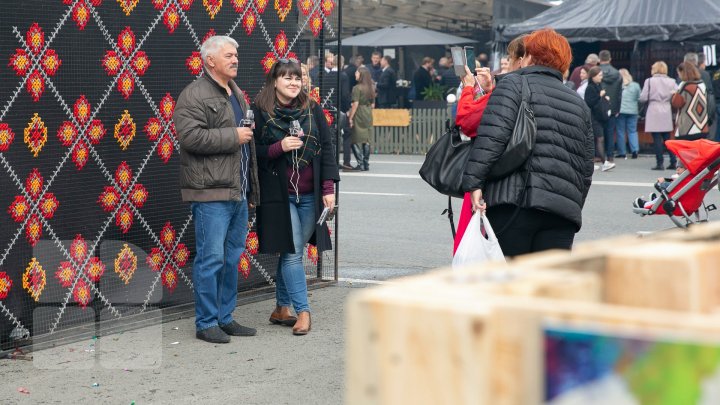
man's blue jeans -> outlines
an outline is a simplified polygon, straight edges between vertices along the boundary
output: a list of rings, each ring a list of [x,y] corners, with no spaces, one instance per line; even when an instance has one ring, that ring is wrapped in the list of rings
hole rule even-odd
[[[614,160],[615,140],[615,131],[617,122],[617,118],[615,115],[611,115],[608,119],[604,126],[605,134],[604,140],[605,142],[605,148],[606,160],[610,161]]]
[[[244,250],[248,231],[248,209],[246,200],[237,201],[196,202],[191,205],[195,225],[196,253],[193,268],[193,279],[195,296],[196,330],[200,331],[218,325],[225,325],[233,321],[232,314],[236,306],[238,282],[238,265],[239,259]]]
[[[617,137],[618,155],[626,155],[626,134],[630,147],[630,153],[637,153],[639,150],[639,145],[637,127],[638,115],[634,114],[621,114],[617,117]]]
[[[312,235],[315,228],[315,199],[313,194],[302,194],[298,203],[291,195],[289,206],[292,224],[292,230],[295,253],[281,253],[276,276],[276,300],[278,306],[288,306],[292,303],[296,313],[309,312],[308,296],[306,278],[303,263],[303,253],[305,245]]]

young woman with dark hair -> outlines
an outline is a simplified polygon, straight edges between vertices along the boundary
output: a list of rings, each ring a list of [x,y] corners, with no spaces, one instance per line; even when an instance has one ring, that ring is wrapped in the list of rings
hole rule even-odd
[[[304,245],[309,242],[316,246],[319,252],[332,249],[327,223],[315,224],[323,208],[335,209],[335,190],[334,183],[339,181],[339,175],[333,152],[330,131],[321,107],[311,100],[302,87],[302,72],[299,62],[281,58],[267,74],[265,84],[256,99],[254,107],[256,122],[254,133],[257,149],[260,203],[256,210],[259,250],[264,253],[280,254],[276,278],[276,307],[270,318],[271,323],[293,327],[293,335],[305,335],[311,330],[311,323],[306,281],[302,258]],[[298,317],[292,317],[289,306],[292,304]]]
[[[601,162],[605,156],[604,149],[604,127],[609,117],[610,107],[609,100],[605,90],[602,86],[603,72],[599,66],[594,66],[588,70],[588,80],[587,87],[585,91],[584,99],[591,111],[592,126],[595,142],[595,160]],[[615,168],[615,164],[606,160],[601,166],[595,166],[595,169],[602,168],[603,172]]]
[[[358,84],[353,87],[352,92],[352,103],[348,116],[351,129],[352,151],[357,161],[357,166],[352,170],[361,171],[369,171],[369,158],[371,150],[370,144],[373,138],[373,124],[372,109],[374,108],[375,92],[370,72],[367,68],[361,66],[356,70],[355,75]]]

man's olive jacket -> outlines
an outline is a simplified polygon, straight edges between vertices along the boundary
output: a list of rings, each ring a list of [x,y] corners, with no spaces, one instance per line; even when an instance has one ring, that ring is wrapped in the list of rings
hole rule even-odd
[[[237,125],[230,98],[225,89],[221,86],[205,71],[203,75],[185,88],[180,94],[173,117],[180,144],[180,187],[183,200],[193,202],[226,201],[238,201],[242,200],[241,149],[236,129]],[[249,143],[249,168],[247,168],[249,192],[246,197],[249,204],[257,205],[259,201],[259,186],[254,138]],[[241,91],[232,80],[228,84],[245,112],[249,108]]]

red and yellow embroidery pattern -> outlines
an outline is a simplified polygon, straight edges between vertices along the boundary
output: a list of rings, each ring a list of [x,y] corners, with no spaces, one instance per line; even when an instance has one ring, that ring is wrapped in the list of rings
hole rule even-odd
[[[134,138],[136,133],[136,125],[128,110],[125,110],[115,126],[114,137],[116,138],[119,145],[122,150],[126,150],[127,148]]]
[[[28,265],[22,277],[22,285],[24,289],[28,291],[32,298],[37,302],[46,285],[46,274],[40,263],[33,257],[31,261]]]
[[[250,256],[249,258],[248,252],[243,252],[243,253],[240,258],[238,264],[238,272],[242,275],[245,280],[249,277],[251,267]]]
[[[283,22],[291,10],[292,8],[292,0],[274,0],[274,7],[278,15],[281,22]]]
[[[14,133],[7,123],[0,122],[0,152],[7,152],[14,139],[15,135]]]
[[[155,117],[149,119],[144,128],[149,140],[157,142],[157,154],[164,163],[167,163],[171,157],[174,150],[174,146],[172,138],[176,136],[174,123],[172,119],[176,102],[168,92],[160,102],[159,109],[162,119]]]
[[[31,52],[31,56],[24,49],[16,49],[16,53],[11,56],[9,65],[13,68],[17,76],[25,77],[31,67],[33,58],[37,59],[41,68],[48,77],[54,76],[61,65],[62,61],[54,50],[50,49],[45,50],[45,35],[38,23],[33,23],[26,33],[26,43]],[[44,91],[45,87],[45,80],[39,69],[35,69],[30,74],[25,84],[28,92],[31,96],[34,102],[38,102]]]
[[[176,6],[174,3],[171,3],[165,10],[163,14],[163,22],[171,35],[178,26],[181,18]],[[166,7],[166,0],[152,0],[153,5],[156,10],[161,10]],[[187,11],[186,8],[182,10]]]
[[[126,16],[129,16],[136,6],[139,0],[117,0]]]
[[[91,289],[84,279],[79,279],[77,282],[73,291],[73,298],[83,309],[92,301],[93,295]]]
[[[246,239],[246,250],[249,254],[254,255],[258,254],[259,248],[259,240],[258,236],[256,232],[249,232]]]
[[[117,257],[114,262],[114,269],[120,278],[127,285],[132,278],[137,268],[137,257],[133,251],[129,248],[127,244],[124,244],[122,250],[119,252]]]
[[[118,91],[122,94],[125,99],[129,99],[134,90],[135,80],[134,76],[131,71],[127,70],[120,72],[123,63],[123,59],[127,59],[135,53],[135,55],[129,64],[131,68],[137,76],[143,76],[150,65],[150,60],[144,51],[140,51],[135,52],[136,43],[136,38],[134,33],[130,27],[127,27],[118,35],[117,44],[120,54],[112,50],[106,51],[102,64],[108,76],[115,76],[120,74],[117,84]]]
[[[186,60],[186,65],[188,69],[194,75],[199,75],[202,70],[203,64],[200,52],[194,51]]]
[[[237,13],[242,13],[246,6],[248,2],[248,0],[230,0],[231,4],[234,9]]]
[[[242,24],[245,31],[248,36],[250,36],[254,30],[254,29],[257,24],[257,16],[254,10],[250,9],[245,14],[242,20]]]
[[[222,6],[223,2],[222,0],[203,0],[203,4],[211,19],[211,20],[214,19],[217,14],[220,10]]]
[[[146,258],[146,262],[154,272],[161,272],[161,283],[172,292],[177,285],[178,272],[176,268],[183,268],[189,259],[190,255],[189,251],[184,243],[176,243],[176,233],[170,222],[167,222],[160,233],[160,241],[166,252],[170,252],[167,258],[160,247],[151,248],[151,252]]]
[[[34,168],[27,178],[25,189],[30,198],[30,202],[23,196],[17,195],[8,210],[9,213],[15,222],[20,223],[28,219],[25,225],[26,237],[31,246],[35,245],[42,235],[42,224],[38,215],[34,213],[28,218],[31,208],[33,202],[37,203],[40,214],[47,219],[51,219],[59,206],[59,202],[55,197],[53,193],[46,193],[40,198],[41,193],[44,185],[44,181],[38,169]]]
[[[7,272],[0,272],[0,300],[6,299],[12,286],[12,281],[6,273]]]
[[[128,193],[128,198],[120,207],[116,213],[116,225],[120,228],[123,233],[127,233],[131,227],[134,221],[134,215],[130,204],[134,206],[138,209],[143,206],[148,197],[148,192],[142,184],[137,183],[130,189],[133,175],[130,167],[124,160],[118,167],[115,174],[115,181],[118,187],[112,186],[106,186],[104,190],[99,196],[98,202],[106,212],[111,212],[116,208],[122,199],[123,194]]]
[[[313,265],[317,265],[318,261],[318,250],[316,246],[308,243],[307,248],[307,256]]]
[[[58,138],[63,146],[70,147],[75,144],[72,151],[72,159],[78,170],[82,169],[87,163],[89,156],[89,148],[84,138],[76,142],[79,131],[72,121],[64,121],[59,128],[57,134]],[[80,130],[85,131],[86,137],[94,145],[98,144],[104,136],[106,131],[101,121],[93,120],[88,126],[88,121],[90,117],[92,109],[90,104],[83,94],[75,103],[73,110],[73,115],[76,121],[80,126]]]
[[[28,125],[24,130],[24,141],[33,154],[33,157],[37,157],[47,141],[47,128],[38,113],[35,113],[28,124]]]
[[[59,282],[62,287],[69,288],[76,276],[76,272],[75,269],[70,262],[66,261],[61,262],[55,275]]]
[[[258,10],[259,14],[263,14],[269,2],[269,0],[255,0],[256,9]]]

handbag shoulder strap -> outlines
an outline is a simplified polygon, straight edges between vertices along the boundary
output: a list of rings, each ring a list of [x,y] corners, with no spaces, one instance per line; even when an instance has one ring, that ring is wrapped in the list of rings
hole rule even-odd
[[[452,197],[448,195],[448,208],[444,210],[441,214],[442,215],[447,215],[448,219],[450,223],[450,226],[453,239],[454,240],[456,236],[456,229],[454,221],[454,213],[452,207]]]
[[[522,96],[522,101],[526,102],[526,103],[529,107],[529,100],[530,94],[529,85],[526,76],[521,74],[522,86],[521,94]]]
[[[522,86],[521,95],[522,99],[520,100],[525,103],[525,107],[528,113],[534,118],[534,112],[530,103],[530,95],[531,93],[529,88],[529,84],[526,76],[521,74]]]

